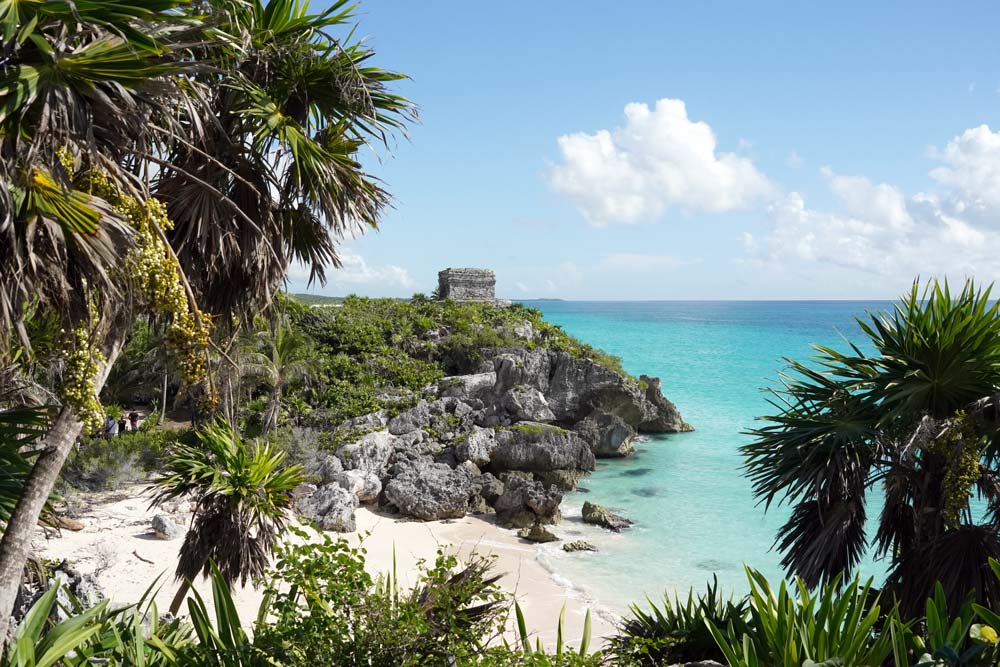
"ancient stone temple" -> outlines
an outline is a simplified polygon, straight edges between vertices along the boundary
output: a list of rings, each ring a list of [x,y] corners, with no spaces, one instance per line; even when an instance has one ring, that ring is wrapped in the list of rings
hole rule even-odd
[[[495,273],[491,270],[471,268],[448,268],[439,272],[439,298],[444,299],[452,299],[458,301],[495,301]]]

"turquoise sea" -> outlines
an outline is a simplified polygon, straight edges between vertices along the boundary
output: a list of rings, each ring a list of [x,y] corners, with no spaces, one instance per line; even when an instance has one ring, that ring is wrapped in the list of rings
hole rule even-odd
[[[549,320],[585,342],[619,356],[629,373],[661,376],[665,392],[696,430],[692,433],[650,437],[639,443],[634,458],[600,461],[596,472],[565,498],[563,533],[576,534],[596,544],[600,552],[566,554],[556,547],[546,548],[541,556],[549,568],[602,603],[617,608],[664,591],[701,590],[715,572],[722,588],[736,593],[746,590],[744,563],[761,570],[774,580],[781,576],[779,553],[771,550],[776,529],[788,515],[785,507],[773,507],[767,513],[753,501],[749,483],[743,476],[738,448],[749,439],[741,433],[753,425],[755,417],[772,412],[762,388],[775,385],[785,357],[804,359],[811,355],[811,342],[844,347],[842,335],[860,342],[861,333],[853,317],[869,310],[891,310],[892,302],[585,302],[539,301],[526,303],[541,310]],[[615,536],[583,524],[578,511],[586,499],[617,509],[637,524],[632,530]],[[868,559],[861,572],[882,578],[885,566]]]

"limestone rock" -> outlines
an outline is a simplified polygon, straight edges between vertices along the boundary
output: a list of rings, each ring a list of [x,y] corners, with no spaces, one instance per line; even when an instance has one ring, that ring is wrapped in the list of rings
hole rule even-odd
[[[573,430],[587,442],[596,457],[601,458],[629,456],[634,453],[633,440],[636,434],[635,430],[619,416],[598,411],[596,411],[574,426]]]
[[[151,521],[151,527],[156,537],[161,540],[172,540],[181,535],[182,529],[168,515],[162,514],[156,514]]]
[[[686,432],[694,429],[684,421],[675,405],[662,394],[662,384],[660,378],[641,375],[639,379],[641,385],[645,385],[645,397],[647,401],[653,408],[647,419],[638,425],[639,431],[654,432]]]
[[[555,417],[544,396],[537,388],[524,384],[513,387],[501,399],[504,408],[512,417],[516,421],[545,422],[555,421]]]
[[[560,520],[559,505],[562,499],[562,493],[554,486],[546,486],[539,482],[526,480],[512,475],[505,480],[503,493],[496,499],[494,506],[497,516],[497,521],[501,526],[521,528],[530,526],[536,523],[552,524]]]
[[[457,518],[465,515],[472,492],[472,479],[466,472],[455,470],[442,463],[424,463],[407,468],[385,485],[385,498],[403,514],[423,520],[434,520],[446,518]]]
[[[549,530],[539,523],[535,523],[530,527],[523,528],[517,533],[520,538],[537,543],[545,543],[559,541],[559,538]]]
[[[562,545],[563,550],[567,552],[572,552],[587,551],[596,552],[597,548],[590,543],[583,540],[575,540],[577,541],[567,542]]]
[[[297,501],[295,505],[297,510],[303,517],[312,521],[322,530],[331,530],[341,532],[353,532],[356,528],[354,512],[359,503],[357,496],[337,484],[330,484],[318,488],[316,492]]]
[[[428,401],[420,401],[416,406],[395,416],[388,422],[387,429],[390,434],[395,435],[401,435],[419,430],[429,425],[430,421],[430,413]]]
[[[382,491],[382,484],[380,479],[375,473],[358,470],[348,470],[336,474],[330,482],[340,486],[356,496],[360,503],[374,502]]]
[[[442,397],[451,397],[463,399],[469,399],[478,397],[492,391],[496,382],[496,373],[491,371],[477,374],[445,377],[438,381],[439,392]]]
[[[493,452],[497,446],[495,429],[489,428],[483,428],[475,426],[465,436],[455,447],[456,458],[460,461],[470,461],[481,467],[486,465],[490,462]]]
[[[498,445],[491,458],[491,465],[498,470],[517,470],[530,472],[552,470],[568,470],[591,471],[595,468],[595,458],[588,445],[574,433],[554,426],[532,422],[521,422],[509,428],[499,431],[496,436]]]
[[[359,470],[381,475],[387,466],[390,457],[394,450],[394,438],[389,431],[384,430],[370,433],[361,437],[357,442],[343,446],[336,453],[345,470]]]
[[[316,492],[318,488],[317,485],[310,483],[301,483],[292,490],[291,495],[293,502],[311,495]]]
[[[321,451],[319,451],[308,458],[305,463],[305,472],[308,477],[317,480],[320,485],[330,483],[335,475],[343,471],[344,467],[341,461],[337,456]]]
[[[582,511],[583,522],[600,526],[613,531],[618,532],[633,525],[631,521],[612,512],[603,506],[585,501]]]
[[[579,482],[586,474],[584,471],[562,469],[556,470],[537,471],[532,474],[534,478],[546,484],[552,484],[564,491],[574,490],[577,486]]]

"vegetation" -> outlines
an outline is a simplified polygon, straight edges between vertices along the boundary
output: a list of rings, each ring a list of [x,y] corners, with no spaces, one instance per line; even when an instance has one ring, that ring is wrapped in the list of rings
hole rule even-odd
[[[156,491],[152,506],[191,494],[196,505],[191,525],[181,549],[176,575],[181,585],[170,607],[170,612],[176,615],[193,579],[200,573],[206,577],[215,567],[227,585],[262,577],[279,538],[286,526],[286,513],[291,505],[291,490],[304,480],[298,466],[283,466],[284,455],[265,442],[252,445],[246,442],[227,423],[219,422],[199,430],[197,445],[175,444],[168,453],[165,470],[153,481]]]
[[[874,313],[858,320],[873,354],[852,343],[847,354],[819,345],[811,365],[789,360],[791,371],[782,374],[782,388],[772,393],[776,414],[763,418],[765,424],[751,431],[756,440],[743,449],[756,496],[769,505],[774,501],[795,503],[791,517],[781,529],[776,542],[785,555],[782,564],[812,587],[850,575],[868,545],[866,505],[874,487],[882,486],[885,506],[878,520],[874,540],[878,554],[892,561],[886,586],[908,616],[916,616],[939,581],[953,610],[971,592],[982,605],[1000,607],[1000,586],[989,570],[988,559],[1000,557],[1000,469],[997,398],[1000,385],[1000,307],[970,281],[955,295],[946,284],[932,283],[922,290],[916,283],[891,313]],[[986,505],[985,517],[973,512],[970,502],[975,497]]]
[[[342,236],[376,226],[390,196],[357,160],[362,146],[383,146],[414,117],[414,106],[388,89],[403,76],[370,65],[373,52],[349,32],[344,38],[333,35],[351,21],[352,7],[339,0],[320,13],[286,0],[184,3],[176,0],[111,0],[95,3],[1,1],[0,25],[7,48],[2,62],[0,148],[0,267],[0,369],[38,388],[43,402],[60,404],[0,541],[0,636],[6,627],[35,524],[83,425],[94,428],[102,412],[97,397],[134,321],[146,316],[164,330],[164,340],[193,407],[203,413],[214,410],[217,398],[208,352],[221,334],[270,306],[292,261],[302,262],[319,281],[328,267],[337,265],[336,244]],[[30,333],[42,321],[59,341],[37,348],[54,356],[51,375],[40,376]]]

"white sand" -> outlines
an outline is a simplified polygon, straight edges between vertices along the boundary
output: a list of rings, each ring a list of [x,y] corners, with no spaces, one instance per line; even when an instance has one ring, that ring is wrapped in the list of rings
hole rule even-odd
[[[449,521],[419,522],[374,512],[362,506],[356,513],[358,532],[346,536],[353,545],[363,539],[369,572],[376,574],[391,572],[395,550],[397,575],[405,588],[414,584],[417,560],[432,562],[440,545],[465,558],[472,553],[495,557],[495,570],[504,573],[499,585],[515,595],[522,608],[529,630],[550,647],[554,643],[559,613],[565,604],[565,636],[572,647],[578,645],[587,609],[592,609],[593,650],[613,628],[610,614],[574,590],[559,584],[537,559],[538,547],[480,517],[471,516]],[[159,575],[163,585],[156,599],[160,609],[165,610],[176,590],[173,574],[183,537],[168,541],[157,539],[150,530],[150,520],[157,511],[148,511],[149,497],[140,484],[116,493],[87,495],[88,507],[79,518],[85,526],[79,533],[63,530],[60,536],[46,536],[40,529],[34,544],[42,557],[72,560],[83,572],[99,571],[98,581],[113,602],[127,603],[136,601]],[[249,586],[234,591],[234,599],[245,626],[253,623],[262,594]],[[198,581],[196,587],[210,605],[211,591],[206,581]],[[175,520],[186,527],[190,514],[174,514]]]

